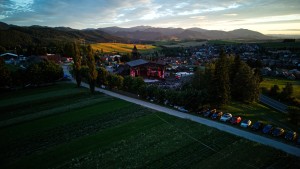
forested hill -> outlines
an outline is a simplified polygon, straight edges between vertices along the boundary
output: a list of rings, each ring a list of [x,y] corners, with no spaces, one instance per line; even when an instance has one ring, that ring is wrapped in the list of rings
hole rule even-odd
[[[113,41],[124,42],[123,38],[117,37],[104,32],[100,30],[78,30],[65,27],[55,27],[55,28],[39,26],[31,26],[27,27],[5,24],[7,23],[0,22],[0,45],[8,49],[14,47],[18,45],[24,46],[37,45],[45,45],[54,44],[67,41],[84,39],[87,43],[90,42],[94,43],[101,42],[111,42]]]

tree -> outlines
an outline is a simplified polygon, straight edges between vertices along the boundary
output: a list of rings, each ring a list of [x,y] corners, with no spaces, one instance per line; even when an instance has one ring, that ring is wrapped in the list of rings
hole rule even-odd
[[[10,85],[11,79],[11,73],[8,68],[7,68],[3,59],[4,58],[0,58],[0,87],[5,87]]]
[[[141,87],[145,85],[145,83],[142,77],[135,77],[133,81],[132,88],[132,89],[134,93],[139,94]]]
[[[34,63],[30,65],[29,66],[27,69],[27,77],[30,83],[34,85],[40,85],[43,81],[42,70],[40,66],[38,65],[40,64]]]
[[[108,84],[110,89],[121,89],[123,84],[123,80],[124,80],[122,76],[117,75],[113,74],[110,74],[108,77]]]
[[[242,101],[251,102],[256,100],[256,89],[258,80],[255,76],[252,70],[246,63],[242,62],[241,61],[239,68],[236,73],[232,83],[231,90],[232,97],[237,100]]]
[[[136,45],[134,45],[134,48],[132,50],[132,59],[135,60],[140,58],[140,55],[137,48],[136,49]]]
[[[2,46],[0,46],[0,54],[7,52],[6,51],[6,49]]]
[[[96,69],[95,59],[93,53],[92,49],[90,45],[88,45],[87,50],[87,63],[89,70],[89,82],[91,94],[92,93],[96,92],[95,91],[95,84],[97,79],[98,73]]]
[[[293,91],[293,87],[292,83],[287,83],[285,87],[283,89],[280,95],[282,99],[286,99],[285,100],[292,98]]]
[[[240,69],[242,62],[239,55],[236,55],[234,59],[234,61],[230,69],[230,81],[231,85],[232,85],[236,75],[240,70]]]
[[[123,86],[123,90],[127,91],[132,92],[133,82],[134,80],[132,76],[126,76],[124,77]]]
[[[109,74],[107,70],[105,68],[101,67],[99,68],[97,68],[98,74],[97,78],[97,82],[100,86],[102,85],[106,85],[104,86],[108,85],[108,78],[107,78]]]
[[[229,60],[226,55],[222,50],[220,54],[220,58],[218,59],[216,63],[214,75],[211,86],[213,87],[212,91],[211,92],[212,102],[218,106],[224,105],[228,104],[228,103],[230,99],[230,88],[229,69]]]
[[[44,83],[53,83],[57,80],[63,77],[63,71],[61,67],[52,61],[44,60],[44,61],[39,63],[39,67],[41,68],[42,78]]]
[[[68,55],[73,57],[74,65],[73,69],[75,74],[76,84],[77,82],[77,87],[80,87],[82,78],[80,68],[81,70],[81,60],[83,59],[81,59],[79,47],[77,43],[73,42],[74,43],[70,43],[66,45],[66,50],[65,50]]]
[[[280,88],[279,87],[278,85],[275,85],[270,88],[270,93],[269,91],[270,96],[277,97],[278,97]]]

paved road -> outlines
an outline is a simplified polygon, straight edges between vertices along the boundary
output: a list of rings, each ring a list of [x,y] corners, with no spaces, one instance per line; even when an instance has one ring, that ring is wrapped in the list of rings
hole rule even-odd
[[[284,104],[266,96],[261,94],[259,97],[261,103],[262,102],[264,104],[265,104],[281,112],[286,113],[288,112],[288,106]]]
[[[245,138],[252,141],[260,143],[265,145],[270,146],[283,151],[290,154],[300,157],[300,148],[285,144],[281,142],[268,138],[258,135],[251,133],[247,131],[236,128],[229,125],[217,122],[196,116],[189,114],[188,114],[175,110],[151,103],[137,99],[118,94],[110,91],[105,90],[98,88],[95,89],[95,90],[106,94],[114,97],[146,107],[152,109],[169,114],[170,115],[186,119],[206,125],[226,132],[235,135]],[[63,66],[65,74],[70,75],[68,68],[65,66]],[[81,85],[88,88],[89,86],[88,84],[84,83],[81,84]],[[75,79],[71,78],[72,82],[76,83],[75,82]]]

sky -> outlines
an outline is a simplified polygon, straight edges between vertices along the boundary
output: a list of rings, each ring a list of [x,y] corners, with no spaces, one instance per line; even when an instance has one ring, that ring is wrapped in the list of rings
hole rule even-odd
[[[0,22],[22,26],[26,26],[37,25],[55,27],[61,26],[79,29],[109,27],[113,26],[124,27],[142,26],[187,28],[196,27],[211,30],[221,30],[228,31],[242,28],[257,31],[266,34],[300,34],[300,0],[0,0]]]

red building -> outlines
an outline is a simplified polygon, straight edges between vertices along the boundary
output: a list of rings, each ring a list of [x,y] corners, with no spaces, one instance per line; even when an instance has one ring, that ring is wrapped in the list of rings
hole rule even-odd
[[[164,76],[166,65],[166,63],[162,61],[155,62],[151,62],[146,60],[140,59],[132,61],[126,63],[126,64],[129,68],[130,75],[134,77],[140,76],[146,78],[155,78],[164,79],[165,76]]]

